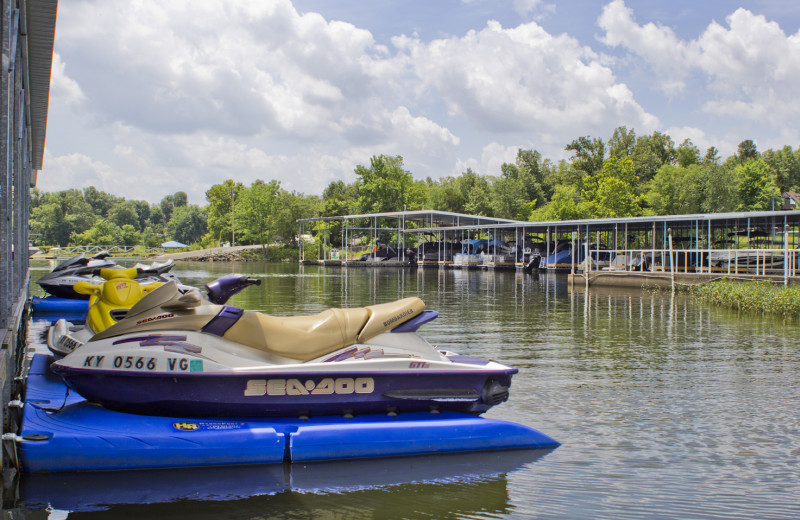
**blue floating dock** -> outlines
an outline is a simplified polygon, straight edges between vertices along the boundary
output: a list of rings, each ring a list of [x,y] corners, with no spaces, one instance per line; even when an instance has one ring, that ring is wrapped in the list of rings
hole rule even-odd
[[[52,358],[38,353],[33,359],[29,376],[18,449],[24,472],[83,471],[301,462],[473,451],[554,448],[559,444],[547,435],[523,425],[454,412],[433,413],[408,413],[392,417],[385,415],[366,415],[349,418],[338,416],[324,416],[308,418],[216,419],[142,416],[111,411],[86,401],[66,388],[48,369]]]
[[[50,296],[43,298],[36,296],[32,296],[31,303],[34,313],[43,313],[48,314],[57,313],[80,314],[86,315],[88,311],[88,300],[74,299],[54,297]]]

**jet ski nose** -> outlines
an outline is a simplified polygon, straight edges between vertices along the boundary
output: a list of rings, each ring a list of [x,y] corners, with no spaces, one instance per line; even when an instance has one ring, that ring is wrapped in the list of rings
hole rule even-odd
[[[482,401],[489,406],[495,406],[508,400],[509,396],[509,386],[505,385],[494,379],[489,379],[484,386],[482,397]]]

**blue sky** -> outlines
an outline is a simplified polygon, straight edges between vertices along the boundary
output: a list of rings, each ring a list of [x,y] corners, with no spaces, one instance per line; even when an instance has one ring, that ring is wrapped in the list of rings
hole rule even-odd
[[[154,202],[176,191],[187,191],[191,203],[204,205],[206,189],[231,177],[248,185],[256,179],[278,179],[285,189],[317,195],[333,180],[355,181],[354,168],[376,154],[400,155],[415,178],[456,176],[468,168],[485,175],[498,175],[501,163],[513,161],[518,148],[535,149],[554,161],[568,157],[564,146],[581,135],[608,139],[616,126],[627,126],[639,135],[665,131],[678,143],[688,138],[703,151],[713,145],[725,156],[732,154],[741,140],[753,139],[760,150],[800,144],[796,89],[800,82],[800,2],[785,0],[733,1],[572,0],[404,0],[225,0],[73,0],[59,3],[45,159],[38,187],[46,191],[94,186],[117,195]]]

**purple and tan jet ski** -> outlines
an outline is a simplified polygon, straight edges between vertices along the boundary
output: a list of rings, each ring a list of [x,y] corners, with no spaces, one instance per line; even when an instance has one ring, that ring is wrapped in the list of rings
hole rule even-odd
[[[511,378],[518,370],[495,362],[437,349],[416,333],[419,327],[437,317],[438,312],[426,310],[423,301],[415,297],[359,308],[332,308],[313,316],[272,316],[223,304],[233,294],[260,281],[233,273],[207,285],[208,299],[202,298],[197,289],[181,289],[172,281],[143,296],[120,321],[93,336],[70,354],[52,364],[53,371],[62,376],[68,386],[86,398],[109,409],[138,414],[190,417],[239,417],[341,415],[427,411],[457,411],[479,414],[508,399]]]

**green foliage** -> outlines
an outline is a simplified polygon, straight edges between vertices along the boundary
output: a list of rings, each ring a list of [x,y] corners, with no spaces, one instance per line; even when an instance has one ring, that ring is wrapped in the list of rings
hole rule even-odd
[[[637,139],[632,156],[634,170],[641,181],[646,183],[650,181],[661,167],[667,164],[674,164],[677,156],[673,141],[670,136],[656,132],[649,136],[642,136]]]
[[[84,199],[91,207],[94,214],[100,217],[105,218],[116,200],[116,196],[97,190],[93,185],[82,190]]]
[[[775,151],[771,150],[765,151],[761,156],[762,160],[768,165],[774,180],[778,188],[781,192],[792,191],[800,191],[800,150],[794,152],[791,146],[786,145],[780,150]]]
[[[138,212],[136,208],[138,206],[132,202],[134,201],[127,201],[123,199],[117,199],[107,213],[107,218],[116,225],[121,228],[125,225],[130,225],[136,230],[140,229],[141,225]]]
[[[99,218],[95,225],[82,233],[73,233],[71,240],[72,245],[99,245],[120,244],[122,240],[122,232],[121,228],[108,220],[104,218]]]
[[[700,299],[714,304],[739,310],[743,312],[754,313],[775,314],[787,317],[795,317],[800,316],[800,286],[776,286],[766,280],[743,282],[724,279],[718,282],[693,286],[689,289]]]
[[[720,160],[718,150],[713,146],[708,148],[705,155],[702,160],[703,164],[719,164]]]
[[[590,209],[587,204],[581,202],[580,195],[575,187],[566,185],[557,185],[553,196],[549,203],[542,207],[532,211],[528,220],[535,222],[577,220],[590,217]]]
[[[768,165],[761,159],[747,161],[735,167],[736,185],[736,190],[739,202],[738,209],[742,211],[751,211],[770,210],[773,197],[777,196],[777,200],[780,201],[780,195],[774,182]]]
[[[241,199],[241,193],[246,189],[242,183],[231,180],[227,180],[222,184],[217,184],[212,186],[206,193],[206,199],[207,203],[206,210],[208,216],[207,223],[209,238],[212,241],[216,240],[221,242],[231,240],[236,227],[234,223],[235,213],[232,209],[236,201]]]
[[[627,158],[632,156],[634,152],[636,143],[636,136],[635,131],[629,130],[624,125],[614,130],[612,137],[608,143],[608,151],[610,157],[616,157],[619,159]]]
[[[728,212],[736,210],[738,203],[736,188],[735,172],[733,170],[716,163],[704,163],[703,175],[705,176],[705,191],[701,205],[702,212],[715,213],[724,212]]]
[[[671,165],[663,165],[654,177],[648,184],[648,189],[645,198],[652,211],[655,215],[668,215],[698,213],[702,212],[702,203],[704,199],[705,187],[705,173],[706,169],[696,164],[691,164],[687,167]]]
[[[182,205],[174,208],[172,216],[166,227],[167,235],[172,239],[185,244],[191,244],[200,240],[206,234],[207,228],[206,222],[207,216],[203,209],[195,205]]]
[[[38,236],[38,243],[45,245],[67,246],[70,242],[70,238],[75,234],[83,233],[95,224],[95,215],[91,207],[85,200],[82,193],[78,190],[66,190],[55,193],[45,193],[38,197],[35,205],[32,204],[30,220],[30,233]]]
[[[700,150],[694,145],[690,139],[685,139],[677,149],[677,161],[678,165],[684,168],[693,165],[701,163]]]
[[[542,160],[541,154],[534,150],[519,150],[517,155],[515,164],[504,163],[501,167],[502,176],[494,181],[491,200],[494,216],[501,218],[524,220],[530,215],[531,210],[538,206],[543,205],[546,198],[544,187],[545,181],[545,175],[548,169],[548,163]]]
[[[748,139],[741,142],[738,146],[736,155],[734,156],[737,163],[742,164],[751,160],[758,159],[759,155],[757,148],[755,144],[752,140]]]
[[[188,198],[186,193],[179,191],[172,195],[167,195],[160,201],[159,205],[166,220],[170,220],[174,209],[179,207],[186,206]]]
[[[371,157],[369,169],[359,164],[354,170],[360,181],[359,188],[358,209],[360,213],[377,213],[419,209],[423,200],[415,200],[417,193],[413,188],[414,184],[412,174],[403,168],[403,160],[401,156],[388,157],[384,155]]]
[[[641,215],[641,201],[634,191],[634,184],[639,180],[633,170],[633,161],[628,158],[620,159],[612,157],[605,161],[603,170],[587,177],[584,184],[585,188],[581,195],[588,206],[591,217],[598,218],[608,218],[636,216]]]
[[[269,244],[278,207],[278,194],[280,190],[280,183],[274,180],[267,183],[257,179],[247,190],[243,190],[236,204],[237,208],[236,218],[237,222],[239,241],[245,244]]]
[[[583,175],[591,175],[602,170],[605,156],[605,145],[602,139],[592,139],[588,136],[583,136],[573,141],[565,147],[565,150],[573,152],[572,159],[572,167]]]

